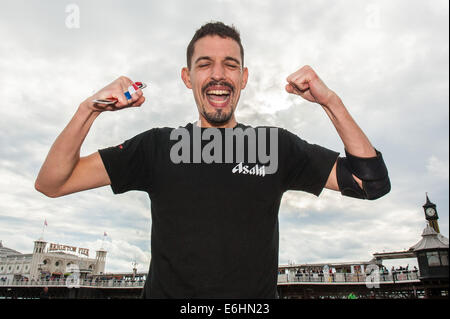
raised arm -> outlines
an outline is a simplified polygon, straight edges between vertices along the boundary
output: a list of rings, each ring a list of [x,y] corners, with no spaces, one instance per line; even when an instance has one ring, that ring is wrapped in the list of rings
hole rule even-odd
[[[127,99],[124,94],[133,83],[128,77],[121,77],[110,84],[81,103],[71,120],[54,142],[41,168],[35,183],[35,188],[42,193],[50,197],[57,197],[80,191],[107,185],[111,183],[102,161],[98,152],[85,157],[80,157],[80,151],[82,144],[90,129],[94,121],[102,112],[119,110],[128,107],[137,107],[143,104],[145,99],[140,88],[132,95],[132,99]],[[108,105],[93,103],[92,100],[97,99],[106,99],[109,98],[114,98],[118,101],[113,105]]]
[[[387,194],[390,190],[390,183],[386,167],[382,158],[381,153],[374,148],[367,137],[352,117],[337,94],[328,88],[310,66],[305,66],[296,72],[290,75],[287,79],[286,91],[289,93],[299,95],[307,100],[321,105],[331,120],[339,135],[344,145],[347,157],[343,158],[338,158],[330,174],[325,187],[333,190],[340,191],[344,195],[358,198],[371,199],[375,199]]]

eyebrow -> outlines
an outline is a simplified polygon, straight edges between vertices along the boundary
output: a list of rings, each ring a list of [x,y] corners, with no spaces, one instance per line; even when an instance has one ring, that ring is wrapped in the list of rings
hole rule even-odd
[[[239,60],[230,56],[226,56],[224,60],[227,61],[232,61],[236,63],[240,66],[240,64],[241,64]],[[198,58],[197,58],[195,62],[195,64],[199,62],[200,60],[204,60],[213,61],[213,59],[211,57],[207,56],[202,56]]]

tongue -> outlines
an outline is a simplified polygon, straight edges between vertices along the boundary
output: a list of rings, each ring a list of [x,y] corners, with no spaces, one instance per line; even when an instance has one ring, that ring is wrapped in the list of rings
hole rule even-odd
[[[210,94],[212,95],[208,95],[208,98],[213,101],[225,101],[228,97],[228,95],[214,95]]]

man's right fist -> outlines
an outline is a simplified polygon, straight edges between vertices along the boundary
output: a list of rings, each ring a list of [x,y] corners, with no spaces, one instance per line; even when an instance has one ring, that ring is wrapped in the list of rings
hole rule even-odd
[[[125,94],[130,86],[136,87],[135,83],[125,76],[122,76],[117,79],[96,93],[87,100],[85,104],[91,109],[95,111],[101,112],[106,111],[114,111],[125,108],[130,107],[138,107],[142,105],[145,101],[142,90],[138,88],[133,92],[129,92],[131,99],[127,99],[127,97]],[[106,99],[113,99],[118,101],[113,104],[108,104],[96,103],[92,100],[103,100]]]

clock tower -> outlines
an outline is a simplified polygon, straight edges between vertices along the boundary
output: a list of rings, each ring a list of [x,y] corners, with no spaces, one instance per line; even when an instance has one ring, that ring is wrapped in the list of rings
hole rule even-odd
[[[428,221],[430,226],[438,233],[440,233],[438,222],[438,216],[436,208],[436,205],[429,200],[428,195],[426,192],[426,202],[423,206],[424,211],[426,220]]]

